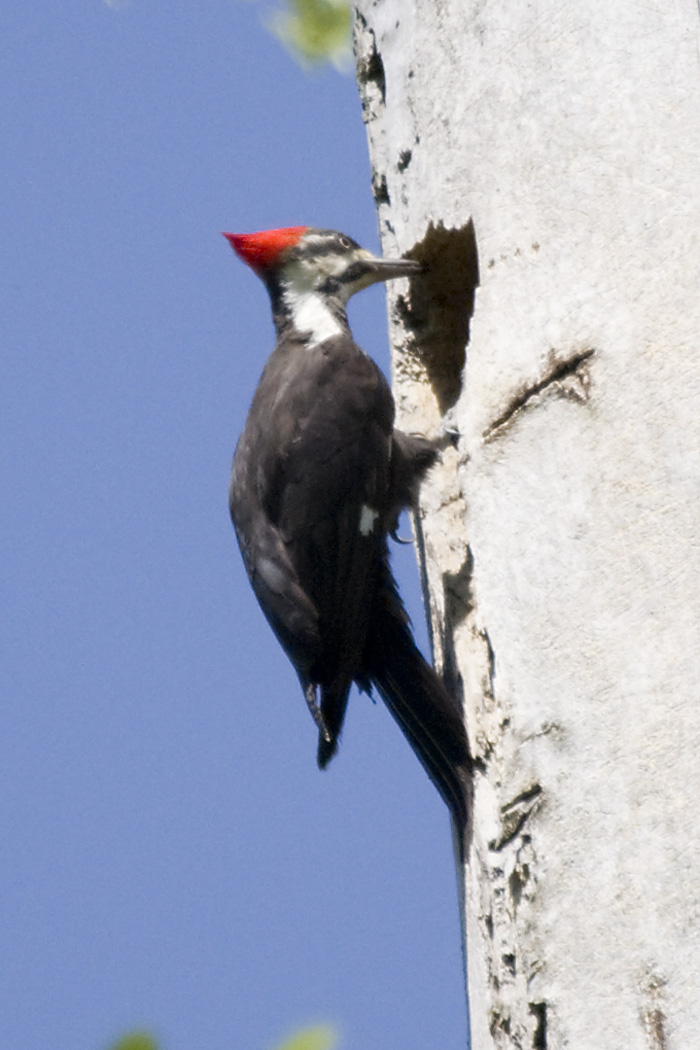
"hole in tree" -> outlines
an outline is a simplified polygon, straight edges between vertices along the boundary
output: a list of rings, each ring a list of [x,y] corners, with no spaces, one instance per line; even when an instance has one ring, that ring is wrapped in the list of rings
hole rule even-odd
[[[401,296],[397,302],[398,313],[410,337],[407,354],[418,357],[427,374],[442,413],[450,409],[459,397],[469,335],[470,322],[474,309],[475,292],[479,282],[479,267],[474,227],[471,219],[465,227],[450,230],[441,225],[430,226],[424,238],[407,254],[425,264],[425,272],[411,282],[410,300]]]
[[[529,1003],[529,1013],[535,1017],[536,1025],[533,1035],[532,1046],[533,1050],[546,1050],[547,1044],[547,1007],[546,1003]]]

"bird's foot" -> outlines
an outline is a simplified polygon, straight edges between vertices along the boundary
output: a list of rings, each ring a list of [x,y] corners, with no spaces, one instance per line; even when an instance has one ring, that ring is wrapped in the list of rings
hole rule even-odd
[[[441,450],[450,447],[457,448],[461,434],[458,424],[456,420],[455,407],[447,410],[443,416],[436,438]]]

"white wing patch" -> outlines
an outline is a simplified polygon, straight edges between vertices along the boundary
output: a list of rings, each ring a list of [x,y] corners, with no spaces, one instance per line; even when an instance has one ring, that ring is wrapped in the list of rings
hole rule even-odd
[[[362,536],[367,536],[372,534],[376,522],[379,516],[379,512],[367,505],[362,505],[359,526],[359,531]]]

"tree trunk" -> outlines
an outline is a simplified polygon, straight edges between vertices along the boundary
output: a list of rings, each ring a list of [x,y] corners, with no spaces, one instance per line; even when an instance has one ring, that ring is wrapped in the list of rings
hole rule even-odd
[[[404,429],[432,434],[450,409],[461,438],[425,487],[419,521],[436,663],[462,697],[477,770],[465,886],[472,1047],[680,1050],[700,1045],[700,607],[700,81],[698,8],[693,0],[563,4],[549,0],[360,0],[356,22],[358,75],[369,136],[382,237],[387,254],[410,251],[430,265],[424,280],[390,294],[397,405]]]

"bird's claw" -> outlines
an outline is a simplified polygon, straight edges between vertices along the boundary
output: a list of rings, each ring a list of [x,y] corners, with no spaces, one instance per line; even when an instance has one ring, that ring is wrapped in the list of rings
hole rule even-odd
[[[454,406],[443,415],[437,437],[443,449],[449,446],[457,448],[461,434],[456,418]]]

